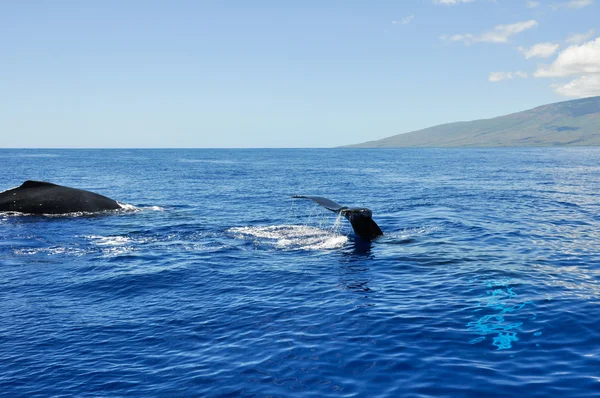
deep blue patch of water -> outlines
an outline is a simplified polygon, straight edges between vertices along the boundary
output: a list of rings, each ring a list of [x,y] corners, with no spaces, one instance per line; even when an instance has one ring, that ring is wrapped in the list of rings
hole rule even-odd
[[[95,191],[137,208],[101,216],[51,217],[0,215],[0,396],[147,396],[464,397],[547,396],[596,397],[600,391],[600,148],[540,148],[536,149],[261,150],[0,150],[0,191],[19,185],[26,179],[38,179]],[[369,207],[386,235],[370,244],[355,238],[348,223],[310,202],[289,199],[294,193],[325,196],[345,205]]]

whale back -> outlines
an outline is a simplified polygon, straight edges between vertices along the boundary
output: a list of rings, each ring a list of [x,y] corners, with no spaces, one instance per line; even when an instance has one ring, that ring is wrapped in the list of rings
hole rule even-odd
[[[32,214],[64,214],[78,212],[96,212],[122,208],[117,202],[107,197],[88,191],[63,186],[41,181],[35,181],[27,180],[20,186],[0,193],[0,211],[11,211]]]
[[[34,188],[55,187],[59,185],[57,185],[52,183],[40,181],[27,180],[19,187],[17,188],[26,189]]]

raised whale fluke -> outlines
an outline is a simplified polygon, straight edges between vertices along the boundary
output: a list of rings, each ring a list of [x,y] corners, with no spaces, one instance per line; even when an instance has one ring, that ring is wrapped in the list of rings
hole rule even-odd
[[[97,212],[122,208],[117,202],[107,197],[91,192],[79,189],[71,188],[41,181],[26,181],[20,186],[0,193],[0,212],[17,212],[29,214],[63,214],[81,212]]]
[[[355,233],[362,238],[368,240],[372,240],[384,234],[372,218],[372,210],[365,208],[352,208],[341,205],[329,199],[316,196],[307,196],[295,195],[291,198],[296,198],[309,199],[331,211],[342,214],[345,218],[349,220]]]

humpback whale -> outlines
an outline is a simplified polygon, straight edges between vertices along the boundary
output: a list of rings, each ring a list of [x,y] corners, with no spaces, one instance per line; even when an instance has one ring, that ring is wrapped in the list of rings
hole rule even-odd
[[[295,195],[291,198],[296,198],[309,199],[331,211],[341,214],[350,222],[355,233],[362,238],[366,240],[372,240],[384,234],[372,218],[372,210],[365,208],[350,208],[339,204],[329,199],[316,196],[307,196]]]
[[[108,210],[120,209],[121,207],[117,202],[107,197],[91,192],[79,189],[71,188],[46,182],[36,181],[26,181],[20,186],[0,193],[0,212],[5,212],[9,211],[30,214],[62,214],[78,212],[96,212]]]

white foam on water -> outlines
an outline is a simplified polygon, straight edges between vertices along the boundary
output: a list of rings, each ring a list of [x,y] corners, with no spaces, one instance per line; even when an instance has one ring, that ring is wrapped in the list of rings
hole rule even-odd
[[[71,247],[45,247],[43,248],[32,248],[14,249],[13,252],[16,255],[23,255],[28,256],[32,255],[45,254],[49,256],[54,255],[60,255],[81,256],[85,255],[89,252],[83,248]]]
[[[96,245],[101,246],[122,246],[128,244],[133,240],[131,238],[124,236],[87,236],[85,237],[93,241]]]
[[[166,210],[162,207],[158,206],[149,206],[137,207],[133,205],[117,202],[121,207],[121,210],[127,212],[131,211],[135,212],[140,211],[147,211],[145,210],[154,211],[162,211]]]
[[[135,245],[146,242],[148,239],[136,239],[126,236],[106,236],[90,235],[84,237],[89,240],[92,245],[96,246],[105,257],[114,257],[136,251]]]
[[[35,214],[31,213],[25,213],[13,211],[0,212],[0,216],[5,217],[26,217],[28,216],[37,217],[41,216],[51,218],[78,217],[95,216],[104,214],[108,214],[138,212],[143,210],[164,211],[164,209],[157,206],[155,206],[140,208],[129,204],[125,204],[117,202],[121,208],[112,210],[107,210],[96,212],[74,212],[54,214],[46,213]]]
[[[140,209],[135,206],[128,204],[117,202],[121,208],[122,210],[129,211],[136,211]]]
[[[108,257],[114,257],[125,254],[133,252],[134,250],[132,247],[128,246],[122,246],[118,247],[110,247],[102,250],[102,252],[103,256]]]
[[[247,227],[238,227],[229,229],[227,232],[234,234],[237,239],[250,239],[255,238],[260,239],[278,249],[285,250],[323,250],[340,248],[348,241],[347,237],[334,231],[330,231],[314,227],[301,225],[278,225],[280,226]]]
[[[129,212],[130,211],[134,212],[143,211],[157,211],[162,212],[166,209],[160,206],[142,206],[138,207],[133,205],[119,202],[117,202],[121,207],[121,211]]]
[[[0,212],[0,216],[4,219],[3,220],[9,217],[14,217],[23,216],[26,214],[12,211],[6,211],[4,212]]]

